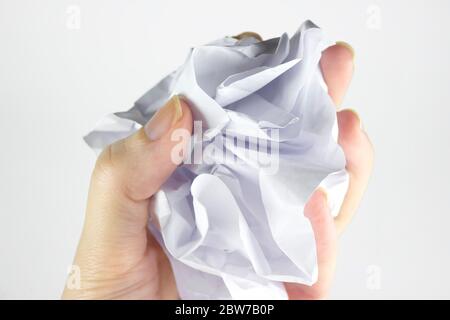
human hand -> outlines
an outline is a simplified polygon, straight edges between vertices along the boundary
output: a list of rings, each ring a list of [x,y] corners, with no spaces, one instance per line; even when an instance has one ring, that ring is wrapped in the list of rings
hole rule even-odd
[[[312,286],[301,285],[287,282],[285,286],[290,299],[322,299],[327,297],[334,276],[337,254],[338,237],[351,220],[358,207],[367,186],[372,169],[373,161],[373,147],[367,135],[362,128],[361,121],[358,115],[350,109],[337,112],[337,118],[339,130],[338,142],[343,149],[346,159],[346,166],[349,176],[349,188],[344,199],[342,206],[337,217],[333,218],[328,207],[326,194],[321,188],[312,195],[305,208],[305,214],[310,220],[314,233],[317,247],[318,275],[318,281]],[[329,93],[336,106],[340,106],[352,77],[354,66],[354,55],[353,50],[348,44],[340,42],[324,51],[320,64],[323,76],[328,88]]]
[[[64,288],[63,299],[174,299],[178,297],[176,286],[169,262],[159,245],[147,230],[148,208],[152,196],[177,167],[171,156],[171,149],[180,142],[171,141],[170,137],[173,131],[181,128],[192,132],[192,115],[186,102],[174,97],[141,129],[131,136],[107,147],[98,158],[92,177],[86,213],[86,220],[77,251],[74,264],[78,266],[81,274],[81,289]],[[320,190],[315,192],[305,209],[305,213],[311,221],[316,239],[318,252],[319,278],[317,283],[311,287],[294,284],[286,284],[289,297],[294,299],[323,298],[329,290],[336,260],[337,235],[350,220],[362,196],[371,170],[372,150],[366,135],[361,131],[358,117],[352,111],[342,111],[337,113],[340,132],[339,142],[343,148],[347,159],[347,166],[350,176],[350,187],[339,215],[335,220],[330,216],[326,203],[326,195]],[[336,45],[325,51],[321,63],[322,70],[331,96],[338,106],[349,84],[353,68],[353,60],[351,52],[344,45]]]
[[[134,134],[107,147],[98,158],[92,175],[86,212],[85,222],[74,263],[80,270],[80,289],[65,288],[62,298],[69,299],[174,299],[178,297],[174,279],[169,262],[162,249],[147,229],[148,211],[151,197],[175,170],[178,165],[171,156],[171,152],[176,144],[179,148],[180,142],[171,140],[172,131],[182,128],[191,134],[193,121],[190,110],[186,102],[175,96],[162,108],[154,116],[146,125]]]

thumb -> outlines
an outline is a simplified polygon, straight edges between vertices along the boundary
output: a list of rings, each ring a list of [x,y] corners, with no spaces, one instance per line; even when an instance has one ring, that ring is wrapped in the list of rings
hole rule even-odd
[[[138,275],[139,266],[149,264],[154,270],[165,269],[160,273],[169,277],[170,272],[162,252],[147,233],[148,211],[150,198],[160,187],[176,168],[182,159],[174,150],[181,153],[186,146],[192,130],[192,117],[188,104],[175,95],[153,117],[146,125],[134,134],[107,147],[98,158],[91,180],[84,226],[75,257],[74,263],[81,271],[81,291],[75,291],[66,287],[64,297],[69,298],[82,296],[97,288],[99,294],[111,294],[108,290],[108,283],[118,290],[123,290],[122,286],[123,275],[135,270],[134,276]],[[125,286],[131,286],[125,280]],[[143,260],[145,264],[138,264]]]
[[[177,96],[174,96],[136,133],[105,148],[97,160],[91,181],[85,223],[80,246],[89,245],[92,241],[103,244],[106,242],[114,247],[118,244],[134,245],[129,241],[140,241],[145,233],[148,217],[149,198],[155,193],[168,178],[182,161],[182,155],[192,131],[192,115],[188,104]]]
[[[137,133],[110,145],[102,152],[97,161],[93,177],[103,184],[104,180],[123,196],[135,201],[145,200],[154,194],[182,161],[182,155],[192,131],[192,116],[188,104],[175,94]]]

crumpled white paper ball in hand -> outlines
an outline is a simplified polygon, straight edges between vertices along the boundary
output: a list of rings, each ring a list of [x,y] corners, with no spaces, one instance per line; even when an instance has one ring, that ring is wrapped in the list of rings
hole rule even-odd
[[[259,42],[254,38],[237,39],[228,37],[192,49],[184,64],[141,97],[130,110],[107,116],[85,139],[90,146],[97,150],[136,131],[174,94],[182,94],[190,103],[196,123],[191,145],[194,153],[201,147],[200,157],[192,157],[179,167],[155,196],[154,216],[150,219],[149,228],[165,250],[172,264],[180,297],[186,299],[287,299],[283,281],[311,285],[317,280],[318,272],[314,235],[309,221],[304,215],[304,207],[313,192],[320,186],[327,191],[329,204],[333,213],[338,212],[348,185],[344,154],[337,142],[337,131],[335,107],[328,94],[319,66],[322,51],[333,44],[325,38],[323,31],[307,20],[291,39],[285,33],[281,37]]]

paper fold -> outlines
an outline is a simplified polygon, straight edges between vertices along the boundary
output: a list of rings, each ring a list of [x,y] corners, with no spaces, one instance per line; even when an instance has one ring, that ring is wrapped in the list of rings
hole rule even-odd
[[[336,141],[336,109],[327,93],[319,66],[322,51],[332,44],[318,27],[307,20],[290,39],[285,33],[280,37],[261,42],[251,39],[238,40],[227,37],[191,50],[184,64],[143,95],[130,110],[106,116],[84,140],[97,152],[106,146],[135,132],[174,94],[183,95],[190,103],[194,118],[202,132],[195,132],[191,148],[202,148],[201,161],[193,163],[188,161],[178,168],[154,197],[149,228],[165,250],[172,264],[180,296],[187,299],[287,299],[283,281],[312,285],[318,276],[315,241],[311,225],[304,215],[304,208],[312,193],[319,187],[327,190],[330,208],[336,216],[348,186],[348,178],[343,151]]]

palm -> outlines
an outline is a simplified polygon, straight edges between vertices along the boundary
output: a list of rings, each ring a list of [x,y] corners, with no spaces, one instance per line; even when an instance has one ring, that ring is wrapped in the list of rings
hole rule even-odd
[[[177,299],[178,295],[172,271],[168,260],[161,248],[150,233],[147,233],[147,244],[146,249],[142,256],[137,260],[135,265],[124,275],[120,298],[141,299],[147,300],[154,299]]]

